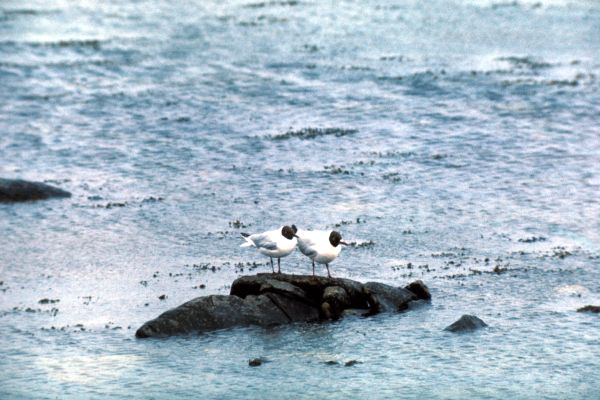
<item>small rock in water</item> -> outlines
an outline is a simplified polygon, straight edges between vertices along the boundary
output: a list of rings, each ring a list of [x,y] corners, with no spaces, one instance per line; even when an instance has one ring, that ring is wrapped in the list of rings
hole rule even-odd
[[[518,242],[527,243],[532,243],[545,241],[547,240],[546,238],[541,236],[537,237],[533,236],[535,237],[531,237],[518,239]]]
[[[248,365],[252,367],[261,366],[264,360],[261,358],[253,358],[248,361]]]
[[[500,265],[496,265],[493,270],[494,273],[499,274],[500,274],[507,271],[507,268],[502,268]]]
[[[577,312],[583,312],[600,313],[600,306],[588,305],[577,309]]]
[[[485,322],[476,316],[472,315],[463,315],[460,319],[445,328],[444,330],[452,332],[458,332],[471,331],[488,326]]]
[[[344,365],[347,367],[354,366],[354,365],[362,363],[363,362],[361,362],[357,360],[351,360],[347,361]]]
[[[51,304],[56,303],[60,301],[59,299],[51,299],[46,298],[39,300],[38,304]]]
[[[164,300],[168,297],[164,294],[161,295],[157,297],[161,300]]]
[[[325,361],[324,364],[329,365],[339,365],[339,362],[334,360],[327,360],[329,361]]]

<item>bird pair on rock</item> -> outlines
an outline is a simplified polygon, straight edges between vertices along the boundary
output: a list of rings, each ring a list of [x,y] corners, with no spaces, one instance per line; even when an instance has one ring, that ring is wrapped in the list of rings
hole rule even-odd
[[[328,277],[331,277],[329,265],[341,252],[341,245],[348,245],[343,241],[339,232],[326,230],[300,230],[294,225],[290,226],[285,226],[274,230],[261,233],[253,234],[241,233],[246,242],[241,245],[241,247],[256,247],[259,252],[270,257],[273,273],[275,272],[273,262],[273,258],[277,258],[278,264],[278,273],[281,273],[280,266],[280,259],[292,253],[297,245],[301,252],[312,260],[313,274],[315,276],[315,262],[321,264],[325,264],[327,269]]]

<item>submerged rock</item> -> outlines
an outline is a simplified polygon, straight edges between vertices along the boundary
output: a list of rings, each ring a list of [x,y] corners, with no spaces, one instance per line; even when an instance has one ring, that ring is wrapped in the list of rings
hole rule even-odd
[[[460,332],[471,331],[479,329],[488,326],[485,322],[476,316],[472,315],[463,315],[460,319],[456,321],[452,324],[445,328],[444,330],[452,332]]]
[[[57,197],[70,197],[71,193],[56,187],[39,182],[33,182],[16,179],[8,179],[0,178],[0,202],[6,202],[10,203],[15,202],[20,202],[40,200]]]
[[[600,306],[588,305],[577,309],[577,312],[583,312],[600,313]]]
[[[294,322],[313,322],[325,319],[336,319],[345,314],[345,310],[363,310],[363,314],[373,314],[386,311],[396,311],[405,309],[410,301],[417,300],[418,296],[409,290],[379,283],[370,282],[366,284],[343,278],[331,278],[309,275],[259,274],[250,276],[243,276],[235,280],[231,286],[230,295],[214,295],[196,298],[164,313],[140,327],[136,333],[137,338],[157,337],[191,333],[198,333],[240,326],[254,325],[265,327]],[[422,287],[427,287],[421,282]]]

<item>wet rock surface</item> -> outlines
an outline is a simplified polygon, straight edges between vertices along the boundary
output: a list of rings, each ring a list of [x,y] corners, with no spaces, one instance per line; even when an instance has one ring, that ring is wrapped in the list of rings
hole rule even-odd
[[[590,305],[588,305],[577,309],[577,312],[585,312],[596,313],[600,313],[600,306]]]
[[[162,314],[157,318],[146,323],[135,332],[138,338],[167,336],[198,332],[205,332],[239,326],[257,325],[262,326],[271,326],[289,322],[288,318],[266,295],[256,296],[251,295],[244,299],[236,296],[220,295],[212,295],[194,299]]]
[[[0,203],[9,203],[42,200],[52,198],[70,197],[71,193],[62,189],[40,182],[34,182],[17,179],[8,179],[0,178]]]
[[[248,360],[248,365],[251,367],[255,367],[263,365],[261,364],[269,363],[270,361],[270,359],[261,356],[261,357],[252,358]]]
[[[417,300],[417,296],[413,293],[405,288],[395,287],[376,282],[367,282],[364,286],[369,295],[369,302],[371,305],[371,313],[398,311],[406,309],[411,301]]]
[[[330,286],[324,289],[323,296],[323,302],[321,306],[321,309],[325,317],[329,319],[337,319],[341,315],[343,311],[349,307],[351,303],[348,294],[344,288],[337,286]]]
[[[472,331],[489,326],[485,322],[476,316],[472,315],[463,315],[460,319],[456,321],[452,324],[445,328],[444,330],[451,332],[465,332]]]
[[[429,300],[431,299],[431,295],[429,290],[427,286],[420,280],[416,280],[405,287],[405,289],[406,289],[413,293],[417,298],[418,299],[425,300]]]
[[[229,295],[214,295],[196,298],[164,313],[140,327],[136,333],[137,338],[160,337],[182,334],[199,333],[239,326],[255,325],[265,327],[295,322],[315,322],[321,320],[336,319],[343,315],[345,310],[362,310],[364,315],[407,309],[408,303],[420,298],[408,289],[372,282],[366,284],[343,278],[330,278],[319,276],[305,275],[269,274],[241,276],[233,282]],[[422,282],[418,286],[428,289]]]

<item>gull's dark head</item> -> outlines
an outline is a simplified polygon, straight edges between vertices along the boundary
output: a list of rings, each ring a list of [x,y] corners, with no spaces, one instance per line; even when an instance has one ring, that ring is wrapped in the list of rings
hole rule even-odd
[[[294,238],[295,234],[295,232],[293,228],[287,225],[282,227],[281,232],[282,236],[283,236],[288,239],[291,240]]]
[[[347,245],[347,243],[343,241],[340,233],[336,231],[332,231],[330,234],[329,239],[330,244],[334,247],[336,247],[340,244],[345,245]]]

